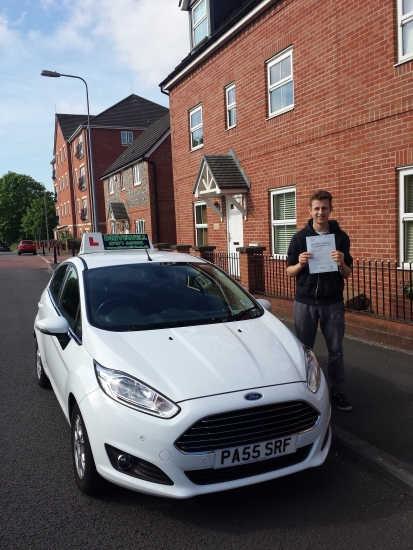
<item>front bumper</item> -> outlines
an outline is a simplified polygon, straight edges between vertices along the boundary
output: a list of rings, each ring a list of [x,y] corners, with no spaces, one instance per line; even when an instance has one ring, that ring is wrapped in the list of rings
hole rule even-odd
[[[300,462],[276,469],[229,481],[198,484],[191,481],[185,472],[207,470],[211,472],[214,466],[214,453],[184,454],[174,446],[174,442],[191,426],[201,418],[214,414],[254,406],[258,403],[249,403],[244,400],[245,391],[206,397],[180,402],[181,412],[174,418],[165,420],[135,411],[112,400],[99,389],[87,395],[79,404],[87,429],[97,469],[102,477],[116,484],[129,489],[161,496],[175,498],[188,498],[198,495],[241,487],[285,476],[323,463],[328,453],[331,441],[329,426],[331,412],[328,391],[323,377],[318,394],[312,394],[303,382],[257,389],[263,396],[258,405],[266,405],[278,402],[301,400],[307,402],[321,414],[319,420],[313,429],[297,436],[297,450],[304,458]],[[172,481],[174,485],[166,485],[137,478],[115,469],[110,462],[105,445],[109,445],[155,466],[164,472]]]

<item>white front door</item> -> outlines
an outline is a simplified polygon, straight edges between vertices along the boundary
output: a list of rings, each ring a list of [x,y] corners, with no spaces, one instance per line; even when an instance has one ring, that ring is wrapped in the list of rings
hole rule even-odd
[[[239,254],[236,249],[244,246],[243,239],[243,214],[226,198],[227,227],[228,251],[231,255],[228,264],[228,270],[231,275],[235,276],[239,276]],[[243,195],[237,195],[233,198],[243,207]]]

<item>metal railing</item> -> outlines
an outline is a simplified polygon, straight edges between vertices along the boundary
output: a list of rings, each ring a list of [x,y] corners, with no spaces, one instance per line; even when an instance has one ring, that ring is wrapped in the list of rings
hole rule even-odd
[[[88,209],[86,208],[82,208],[80,213],[80,217],[81,221],[87,221],[88,219]]]
[[[346,309],[390,319],[413,322],[413,263],[405,264],[401,268],[397,261],[374,260],[362,260],[356,259],[354,263],[352,276],[345,281],[344,296]],[[286,257],[276,258],[266,255],[257,255],[252,258],[255,265],[255,287],[252,292],[262,293],[272,296],[293,300],[295,295],[295,278],[289,278],[286,273]]]
[[[84,156],[83,149],[83,143],[79,143],[77,147],[76,146],[75,156],[79,159],[83,157]]]
[[[85,191],[86,189],[86,179],[85,175],[83,175],[79,177],[78,184],[77,184],[80,191]]]
[[[213,263],[229,274],[236,279],[240,279],[239,253],[230,253],[209,251],[204,253],[204,258]]]

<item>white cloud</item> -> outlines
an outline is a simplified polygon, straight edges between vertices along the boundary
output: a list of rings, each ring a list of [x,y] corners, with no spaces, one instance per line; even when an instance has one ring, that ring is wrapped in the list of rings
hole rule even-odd
[[[5,15],[0,14],[0,51],[2,50],[6,53],[10,52],[14,52],[22,50],[22,45],[20,41],[19,36],[17,32],[10,29],[9,22]]]

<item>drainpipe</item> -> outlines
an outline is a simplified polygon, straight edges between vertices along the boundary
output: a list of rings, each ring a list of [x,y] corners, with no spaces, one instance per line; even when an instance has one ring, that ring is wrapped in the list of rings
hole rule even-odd
[[[159,223],[159,215],[158,204],[157,187],[156,166],[154,162],[149,160],[145,155],[143,155],[142,160],[146,162],[147,162],[153,166],[154,176],[154,186],[153,184],[154,191],[155,205],[156,215],[156,224],[157,238],[157,242],[160,242]]]

